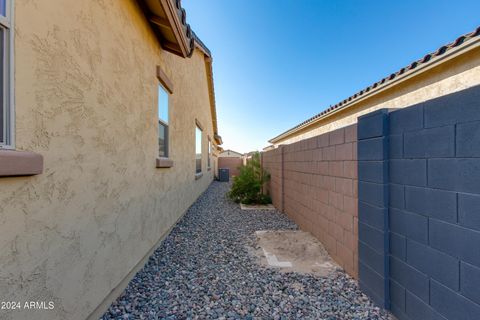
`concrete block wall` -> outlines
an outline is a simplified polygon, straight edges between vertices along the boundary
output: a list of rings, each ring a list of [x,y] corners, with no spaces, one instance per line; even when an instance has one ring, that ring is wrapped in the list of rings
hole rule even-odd
[[[389,128],[388,123],[388,110],[382,109],[359,118],[358,127],[358,168],[359,212],[359,282],[361,289],[365,292],[379,305],[389,309],[389,260],[385,252],[389,244],[388,213],[389,200],[388,191],[389,168],[388,155],[389,146],[387,137]]]
[[[239,169],[243,164],[243,160],[242,158],[228,157],[219,157],[218,160],[218,165],[219,169],[229,169],[229,175],[230,177],[239,175]]]
[[[480,319],[480,88],[478,86],[403,109],[389,112],[384,110],[388,127],[383,138],[388,140],[388,185],[387,191],[388,210],[382,213],[388,218],[388,239],[385,239],[383,256],[380,258],[368,251],[359,251],[360,266],[364,260],[373,265],[388,258],[388,288],[374,287],[374,293],[365,291],[374,298],[380,296],[385,301],[390,301],[390,309],[399,320],[436,319]],[[374,179],[385,175],[385,167],[362,164],[361,157],[366,154],[372,158],[386,152],[380,143],[363,144],[360,131],[366,119],[359,118],[359,180],[361,185],[365,176]],[[359,224],[372,224],[381,221],[373,220],[369,214],[371,210],[361,204],[365,201],[376,201],[380,198],[377,190],[362,192],[363,188],[359,185]],[[363,238],[377,238],[373,228],[360,228],[360,247]],[[360,282],[375,283],[370,274],[364,273],[360,269]]]
[[[283,202],[283,146],[264,153],[262,153],[262,166],[270,175],[270,180],[266,187],[268,194],[271,196],[273,205],[279,210],[283,212],[284,208],[283,207],[284,203]]]
[[[275,206],[289,215],[302,229],[310,232],[322,242],[329,253],[352,277],[358,277],[358,248],[357,241],[358,237],[357,162],[357,129],[354,125],[312,138],[288,145],[282,146],[274,150],[263,153],[264,168],[271,174],[269,189]]]

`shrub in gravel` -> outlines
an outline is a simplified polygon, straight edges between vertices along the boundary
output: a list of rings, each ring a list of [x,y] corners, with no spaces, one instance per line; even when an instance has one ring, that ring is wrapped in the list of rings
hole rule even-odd
[[[250,204],[267,204],[271,203],[271,198],[267,195],[263,193],[263,185],[270,180],[270,175],[261,167],[260,154],[261,153],[257,152],[253,154],[251,159],[243,166],[239,168],[240,174],[234,178],[232,188],[228,194],[229,198],[237,203]]]

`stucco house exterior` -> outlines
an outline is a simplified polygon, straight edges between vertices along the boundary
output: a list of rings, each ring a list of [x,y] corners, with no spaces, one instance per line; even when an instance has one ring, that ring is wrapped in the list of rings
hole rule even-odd
[[[212,55],[187,24],[185,11],[178,0],[63,0],[8,0],[0,2],[0,19],[2,42],[2,100],[0,116],[0,296],[5,300],[22,302],[44,301],[55,306],[46,310],[2,310],[1,319],[96,319],[119,294],[174,224],[212,181],[218,166],[218,153],[222,138],[218,135],[212,67]]]
[[[355,124],[358,117],[382,108],[397,109],[403,108],[432,99],[463,90],[480,84],[480,27],[475,30],[459,37],[455,41],[439,48],[434,52],[427,54],[422,58],[413,62],[407,66],[340,102],[269,140],[271,144],[265,151],[284,145],[303,140]]]

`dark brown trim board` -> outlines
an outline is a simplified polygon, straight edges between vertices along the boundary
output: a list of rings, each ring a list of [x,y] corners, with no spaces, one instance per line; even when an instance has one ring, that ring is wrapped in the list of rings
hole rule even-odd
[[[167,20],[170,22],[171,28],[180,49],[183,57],[187,57],[191,50],[190,46],[191,46],[190,42],[194,40],[187,35],[189,26],[186,24],[185,12],[183,8],[179,11],[182,12],[182,16],[180,17],[176,8],[172,1],[168,0],[159,0],[165,12]]]
[[[193,52],[195,45],[195,41],[193,32],[188,24],[186,20],[186,11],[180,6],[180,1],[168,0],[157,0],[153,1],[147,0],[137,0],[138,3],[146,18],[149,22],[163,49],[174,54],[184,58],[190,57]]]
[[[0,177],[25,176],[35,175],[43,173],[43,156],[39,154],[32,152],[25,151],[5,150],[0,150]]]
[[[168,20],[164,18],[156,16],[154,16],[154,15],[150,17],[150,22],[151,22],[161,27],[170,28],[170,24]]]
[[[160,66],[157,66],[157,72],[156,70],[157,76],[157,77],[160,82],[164,87],[170,94],[173,94],[173,84],[161,68]]]
[[[199,129],[203,131],[204,131],[204,128],[200,121],[197,119],[195,119],[195,122]]]

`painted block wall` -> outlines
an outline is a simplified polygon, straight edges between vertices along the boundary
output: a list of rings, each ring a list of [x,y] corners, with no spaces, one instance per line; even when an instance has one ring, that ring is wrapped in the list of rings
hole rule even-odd
[[[389,308],[389,258],[384,253],[389,245],[388,220],[388,207],[389,203],[388,190],[388,137],[388,111],[383,109],[359,118],[358,127],[358,163],[359,219],[358,223],[359,235],[359,282],[361,289],[365,292],[378,304],[386,308]]]
[[[270,175],[270,180],[266,186],[267,192],[270,196],[272,198],[272,202],[275,207],[282,212],[284,211],[283,190],[283,147],[275,149],[262,153],[262,167],[267,170]]]
[[[360,250],[359,254],[360,264],[364,261],[373,265],[376,257],[383,262],[388,257],[388,281],[384,287],[375,287],[375,278],[360,272],[360,283],[365,282],[376,290],[372,293],[390,302],[391,312],[401,320],[440,319],[479,319],[480,313],[480,85],[415,105],[408,108],[389,112],[383,111],[388,119],[388,128],[381,139],[388,139],[388,187],[386,196],[388,207],[388,229],[389,238],[385,240],[384,252],[374,257]],[[359,160],[363,154],[379,154],[386,150],[381,150],[380,145],[363,144],[361,129],[372,130],[376,124],[367,125],[364,118],[359,118]],[[362,161],[359,161],[359,180],[364,176],[373,177],[386,173],[383,167],[368,171],[362,168]],[[359,185],[359,204],[377,196],[373,190],[363,193]],[[358,223],[363,224],[370,218],[368,210],[360,206]],[[360,229],[360,237],[373,238],[376,234],[368,228],[364,234]]]
[[[239,172],[239,166],[240,168],[243,164],[243,160],[242,158],[234,157],[221,157],[219,158],[218,159],[218,164],[220,169],[229,169],[229,173],[230,177],[234,176],[238,176]]]
[[[318,136],[262,153],[264,167],[271,175],[271,180],[268,187],[274,205],[288,215],[304,230],[308,231],[321,241],[333,259],[343,267],[352,277],[357,277],[358,272],[357,257],[358,250],[357,245],[358,232],[357,227],[357,171],[356,152],[357,145],[356,124]]]

